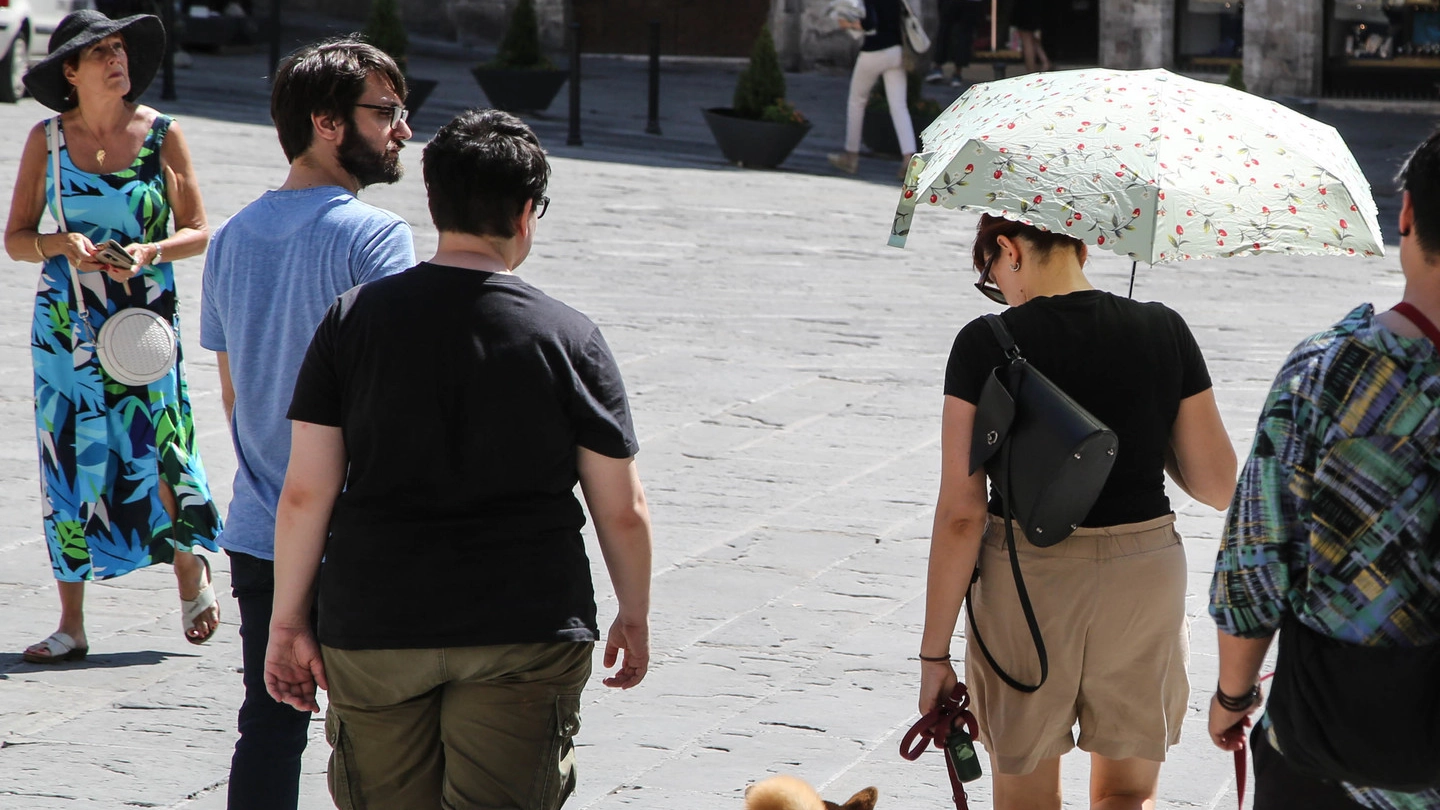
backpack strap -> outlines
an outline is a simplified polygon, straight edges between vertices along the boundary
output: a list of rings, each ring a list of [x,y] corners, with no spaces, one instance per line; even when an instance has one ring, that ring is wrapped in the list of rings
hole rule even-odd
[[[1006,357],[1012,362],[1023,358],[1017,344],[1000,316],[992,313],[982,317],[989,326]]]
[[[1005,462],[1007,467],[1004,479],[1000,483],[1004,505],[1006,541],[1018,598],[1038,657],[1041,672],[1039,681],[1033,685],[1024,684],[1011,676],[999,665],[983,641],[974,617],[972,592],[979,575],[979,569],[977,565],[966,595],[965,603],[970,629],[982,653],[991,667],[1005,684],[1024,693],[1034,693],[1048,680],[1048,656],[1021,571],[1015,537],[1009,483],[1011,454],[1007,452]]]

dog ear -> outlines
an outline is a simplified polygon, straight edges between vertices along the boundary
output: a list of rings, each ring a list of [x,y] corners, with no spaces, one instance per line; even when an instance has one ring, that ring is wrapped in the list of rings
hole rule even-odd
[[[874,810],[878,799],[878,790],[872,786],[857,792],[842,806],[835,810]]]

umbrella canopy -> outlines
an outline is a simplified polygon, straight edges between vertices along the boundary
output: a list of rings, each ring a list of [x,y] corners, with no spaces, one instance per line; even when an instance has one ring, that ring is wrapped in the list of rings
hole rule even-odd
[[[1384,255],[1376,209],[1367,180],[1336,130],[1273,102],[1220,85],[1192,80],[1163,70],[1123,71],[1096,69],[1034,74],[973,86],[921,134],[924,149],[911,160],[889,243],[903,248],[919,203],[986,212],[1075,237],[1090,245],[1153,264],[1186,259],[1267,253],[1296,254]]]

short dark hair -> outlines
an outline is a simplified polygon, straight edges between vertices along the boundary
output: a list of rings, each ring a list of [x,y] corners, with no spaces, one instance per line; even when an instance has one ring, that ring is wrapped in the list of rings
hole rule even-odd
[[[1422,251],[1428,255],[1440,254],[1440,130],[1437,130],[1413,151],[1402,167],[1396,179],[1402,190],[1409,192],[1414,219],[1413,232]]]
[[[437,132],[422,152],[424,178],[432,220],[437,230],[506,238],[515,235],[515,223],[527,201],[538,202],[547,189],[550,166],[537,136],[521,119],[494,109],[472,109],[459,114]]]
[[[1078,260],[1085,256],[1085,248],[1082,241],[1066,234],[1045,231],[1037,227],[986,213],[981,216],[972,250],[972,261],[976,271],[983,271],[999,252],[998,238],[1003,235],[1011,239],[1022,238],[1039,250],[1042,256],[1048,256],[1057,249],[1071,249]]]
[[[272,86],[271,115],[287,160],[291,162],[307,151],[313,139],[312,114],[319,113],[340,117],[349,122],[353,121],[353,108],[363,94],[368,76],[377,72],[390,82],[402,102],[407,94],[405,78],[393,59],[381,50],[351,35],[306,45],[287,56],[278,69]]]

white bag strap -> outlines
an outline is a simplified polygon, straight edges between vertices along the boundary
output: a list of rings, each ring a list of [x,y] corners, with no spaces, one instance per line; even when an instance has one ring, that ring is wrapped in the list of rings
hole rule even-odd
[[[68,230],[63,210],[61,190],[61,176],[59,116],[49,118],[46,124],[46,136],[52,171],[52,187],[51,192],[52,212],[62,233]],[[66,257],[66,262],[69,267],[74,289],[76,306],[82,323],[88,324],[88,310],[85,303],[77,269]]]

